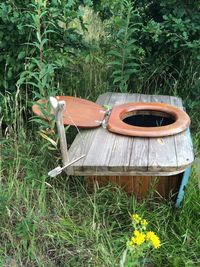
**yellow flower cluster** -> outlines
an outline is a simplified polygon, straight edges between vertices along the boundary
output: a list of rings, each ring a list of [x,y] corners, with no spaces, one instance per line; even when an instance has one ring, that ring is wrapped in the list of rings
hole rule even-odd
[[[143,226],[147,226],[148,224],[147,220],[146,219],[142,219],[138,214],[132,214],[131,217],[134,223],[139,224],[141,224]]]
[[[140,246],[144,243],[152,245],[155,249],[158,249],[160,246],[160,240],[159,238],[154,232],[150,231],[146,232],[146,227],[148,224],[147,220],[146,219],[142,219],[138,214],[132,214],[131,217],[134,224],[134,226],[136,229],[135,231],[134,229],[133,235],[129,241],[128,240],[127,246],[133,248],[136,246]]]
[[[160,246],[160,240],[158,236],[157,235],[156,236],[154,232],[150,231],[148,233],[147,231],[146,238],[148,240],[150,240],[154,248],[158,249]]]
[[[144,218],[141,222],[141,223],[143,226],[147,226],[148,224],[147,220],[145,219]]]
[[[136,223],[140,223],[141,219],[141,217],[137,214],[132,214],[131,216],[132,220]]]

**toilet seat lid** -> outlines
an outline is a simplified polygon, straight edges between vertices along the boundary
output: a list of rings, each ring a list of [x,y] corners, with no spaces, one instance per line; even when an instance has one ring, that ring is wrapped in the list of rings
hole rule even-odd
[[[63,119],[63,123],[66,125],[70,125],[85,128],[91,128],[100,126],[104,118],[105,112],[105,111],[102,106],[99,105],[93,102],[83,99],[75,97],[67,96],[56,96],[56,99],[60,101],[63,100],[66,102],[65,108],[66,109],[62,111]],[[32,106],[32,111],[37,115],[44,119],[48,120],[49,121],[51,120],[54,113],[52,109],[53,108],[50,108],[50,112],[51,113],[46,116],[43,114],[42,110],[43,108],[46,112],[47,111],[48,101],[45,99],[41,99],[37,101],[37,103]]]
[[[189,127],[190,123],[190,119],[186,112],[174,106],[167,104],[154,102],[148,103],[138,102],[140,103],[129,103],[116,106],[112,109],[112,112],[108,121],[107,128],[109,131],[123,135],[131,136],[146,137],[162,137],[177,134],[185,130]],[[164,113],[174,118],[174,122],[168,125],[155,127],[145,127],[130,125],[124,122],[123,123],[123,119],[137,113],[137,111],[152,111]]]

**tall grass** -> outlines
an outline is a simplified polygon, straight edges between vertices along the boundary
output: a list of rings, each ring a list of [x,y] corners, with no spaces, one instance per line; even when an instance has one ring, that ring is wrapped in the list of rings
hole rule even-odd
[[[166,202],[156,203],[151,199],[138,203],[134,197],[127,196],[120,188],[114,188],[110,185],[104,188],[97,189],[90,195],[86,190],[83,178],[60,176],[56,178],[49,178],[46,173],[53,165],[52,158],[46,149],[42,150],[43,141],[35,140],[27,136],[24,141],[21,137],[19,141],[12,139],[3,141],[3,163],[1,167],[1,178],[0,195],[1,203],[0,208],[1,266],[119,266],[119,262],[128,239],[131,235],[131,226],[130,213],[136,212],[149,220],[151,227],[159,234],[162,244],[160,250],[154,252],[151,256],[156,266],[200,266],[200,245],[199,226],[200,206],[199,202],[200,194],[198,186],[199,174],[194,172],[186,191],[185,201],[182,208],[175,210],[173,205]]]

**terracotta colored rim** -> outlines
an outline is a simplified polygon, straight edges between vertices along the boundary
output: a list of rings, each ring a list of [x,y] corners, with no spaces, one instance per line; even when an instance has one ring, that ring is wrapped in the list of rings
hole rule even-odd
[[[190,119],[186,112],[174,106],[168,104],[158,103],[150,102],[152,103],[144,103],[140,102],[138,103],[129,103],[121,105],[114,107],[112,111],[107,125],[107,129],[112,132],[124,135],[132,136],[145,137],[161,137],[173,135],[177,134],[185,130],[189,127],[190,123]],[[160,112],[166,114],[166,116],[172,117],[174,119],[174,123],[168,125],[155,127],[143,127],[130,125],[123,122],[123,119],[136,113],[140,111],[153,111],[158,113]]]
[[[57,100],[64,100],[66,103],[66,108],[62,113],[63,117],[63,121],[65,125],[70,125],[79,127],[84,128],[91,128],[100,126],[104,118],[105,112],[105,110],[99,105],[93,102],[84,99],[68,96],[56,96]],[[37,101],[37,103],[32,106],[32,111],[38,116],[49,121],[51,121],[54,113],[49,104],[49,112],[47,112],[48,108],[48,101],[45,99],[41,99]],[[47,113],[45,117],[44,112],[42,112],[42,109]]]

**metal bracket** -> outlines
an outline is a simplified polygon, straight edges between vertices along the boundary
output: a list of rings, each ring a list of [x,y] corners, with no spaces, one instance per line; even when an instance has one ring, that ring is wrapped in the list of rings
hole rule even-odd
[[[108,109],[105,113],[104,118],[101,124],[104,129],[106,129],[107,123],[111,113],[112,109],[111,107],[110,109]]]
[[[63,167],[61,167],[59,166],[48,172],[48,175],[51,177],[55,177],[61,173],[62,173],[62,171],[74,163],[78,161],[87,155],[85,155],[85,154],[72,161]]]

